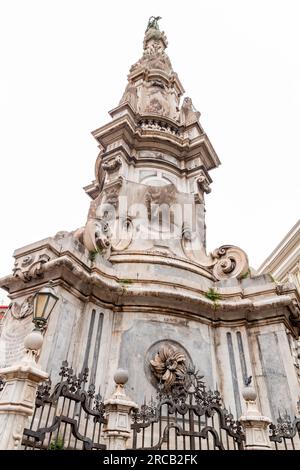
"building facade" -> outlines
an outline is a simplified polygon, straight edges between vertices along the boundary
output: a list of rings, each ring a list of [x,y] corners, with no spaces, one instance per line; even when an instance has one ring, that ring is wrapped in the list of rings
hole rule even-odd
[[[289,282],[294,283],[300,292],[300,219],[297,222],[283,239],[262,264],[258,270],[258,274],[270,273],[273,275],[274,279],[280,283]]]
[[[154,395],[159,387],[168,390],[189,370],[198,370],[209,389],[219,389],[226,404],[237,418],[245,411],[241,391],[251,376],[262,412],[274,420],[281,413],[297,414],[300,389],[291,343],[298,341],[300,322],[300,298],[298,289],[289,283],[277,284],[269,274],[254,275],[250,270],[246,253],[240,248],[228,244],[217,248],[210,254],[206,250],[205,200],[211,189],[211,170],[217,168],[220,161],[199,120],[200,114],[189,97],[183,98],[184,88],[166,52],[168,38],[159,28],[156,19],[151,18],[145,34],[142,57],[130,68],[127,86],[118,105],[110,113],[111,121],[92,132],[99,148],[95,166],[95,179],[84,189],[91,201],[86,223],[72,232],[62,231],[53,236],[16,250],[13,272],[0,280],[0,286],[8,292],[11,303],[2,328],[0,367],[8,366],[20,360],[24,350],[23,339],[32,329],[33,297],[36,291],[49,282],[53,282],[59,301],[48,322],[39,359],[40,366],[51,375],[53,381],[58,380],[61,363],[67,359],[75,371],[90,368],[90,380],[104,396],[109,396],[113,388],[113,375],[118,368],[127,369],[129,378],[127,388],[133,400],[139,404]]]

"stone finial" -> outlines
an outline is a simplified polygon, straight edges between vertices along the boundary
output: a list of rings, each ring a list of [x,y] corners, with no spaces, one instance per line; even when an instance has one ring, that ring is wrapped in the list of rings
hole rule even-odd
[[[40,350],[43,343],[43,337],[42,333],[38,330],[34,330],[26,336],[24,340],[24,345],[27,350],[31,350],[38,351]]]
[[[130,419],[129,419],[131,411],[138,408],[137,404],[134,402],[125,394],[124,387],[128,380],[128,371],[124,369],[118,369],[114,375],[114,380],[116,384],[116,389],[110,398],[104,402],[105,410],[108,418],[103,430],[105,438],[107,441],[107,448],[110,450],[124,450],[126,447],[126,443],[130,436]]]
[[[120,368],[121,369],[118,369],[114,375],[114,380],[117,385],[121,385],[123,386],[127,383],[128,379],[128,371]]]
[[[21,359],[21,363],[25,364],[30,365],[38,369],[41,367],[37,363],[37,359],[38,355],[43,343],[43,335],[41,331],[35,329],[25,337],[24,342],[25,353]]]
[[[0,375],[4,380],[4,386],[0,393],[0,450],[16,450],[20,447],[24,428],[28,423],[28,419],[33,413],[35,405],[35,401],[38,384],[45,381],[50,376],[36,364],[36,357],[43,343],[43,336],[40,331],[34,330],[24,338],[24,346],[26,351],[21,361],[13,365],[0,370]]]
[[[268,430],[271,420],[267,417],[262,415],[256,403],[257,393],[254,387],[250,385],[246,385],[242,391],[242,395],[246,403],[246,411],[243,416],[241,416],[239,420],[245,431],[246,440],[245,449],[248,450],[270,450],[271,447]]]
[[[242,395],[247,404],[247,402],[255,402],[257,395],[256,391],[253,386],[245,386],[243,390],[242,391]]]

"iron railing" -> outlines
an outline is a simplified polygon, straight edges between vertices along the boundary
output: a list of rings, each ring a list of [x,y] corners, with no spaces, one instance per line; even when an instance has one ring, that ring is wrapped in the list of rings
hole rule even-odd
[[[30,427],[24,429],[22,443],[23,449],[38,450],[60,450],[64,449],[93,450],[91,449],[102,450],[107,447],[101,442],[102,425],[106,422],[104,414],[104,405],[101,396],[95,393],[95,385],[90,385],[86,388],[88,377],[88,368],[78,375],[74,374],[73,369],[68,366],[68,362],[64,361],[60,370],[61,381],[52,389],[51,381],[47,381],[39,386],[37,391],[35,412],[32,417]]]
[[[274,450],[300,450],[300,418],[295,417],[293,421],[287,413],[284,417],[279,416],[276,424],[270,424],[270,440],[272,444]]]
[[[245,437],[241,424],[235,420],[232,414],[223,407],[220,392],[206,390],[205,384],[201,380],[201,376],[194,371],[189,371],[181,384],[173,386],[169,393],[159,390],[157,400],[141,406],[141,408],[133,413],[131,429],[133,430],[132,443],[132,449],[180,450],[243,450]]]

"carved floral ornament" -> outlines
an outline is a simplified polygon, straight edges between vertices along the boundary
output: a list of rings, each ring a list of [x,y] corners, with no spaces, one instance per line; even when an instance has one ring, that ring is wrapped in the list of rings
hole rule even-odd
[[[150,362],[150,366],[151,370],[154,375],[162,385],[165,391],[169,390],[176,384],[184,382],[186,375],[187,371],[187,367],[186,363],[187,359],[184,353],[180,351],[174,347],[170,345],[166,344],[161,347]]]
[[[9,305],[8,312],[6,313],[10,312],[13,318],[18,319],[16,320],[21,320],[33,314],[33,295],[31,295],[26,298],[25,298],[21,304],[18,304],[17,302],[13,302]]]

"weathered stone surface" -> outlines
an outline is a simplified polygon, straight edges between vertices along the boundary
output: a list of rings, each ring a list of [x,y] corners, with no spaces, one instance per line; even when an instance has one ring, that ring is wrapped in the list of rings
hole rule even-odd
[[[183,351],[201,373],[209,388],[219,388],[227,405],[237,417],[246,409],[241,394],[246,376],[252,375],[263,414],[275,416],[278,410],[285,408],[296,414],[299,397],[299,384],[289,341],[298,337],[300,322],[300,293],[291,285],[279,289],[268,275],[257,276],[249,269],[247,256],[243,250],[226,244],[211,253],[206,252],[205,200],[212,182],[209,172],[221,163],[199,121],[200,115],[190,100],[179,102],[184,91],[165,52],[167,45],[165,35],[160,32],[146,33],[143,57],[130,70],[128,85],[119,105],[110,112],[112,120],[92,133],[101,148],[95,166],[95,180],[85,188],[91,200],[87,223],[72,232],[60,232],[52,237],[16,250],[14,254],[16,262],[13,273],[0,280],[0,286],[7,290],[16,307],[18,319],[8,316],[2,330],[1,345],[18,357],[21,339],[29,327],[31,318],[20,314],[23,301],[52,279],[60,300],[48,323],[39,362],[56,381],[61,362],[66,358],[76,371],[88,366],[96,386],[105,397],[111,394],[114,373],[119,366],[129,371],[128,390],[132,399],[139,404],[156,392],[149,368],[149,358],[156,346],[168,342]],[[1,360],[4,366],[12,361],[2,353]],[[169,209],[169,219],[164,219],[163,204]],[[176,220],[174,203],[183,217]],[[123,210],[123,197],[126,201],[128,210]]]

